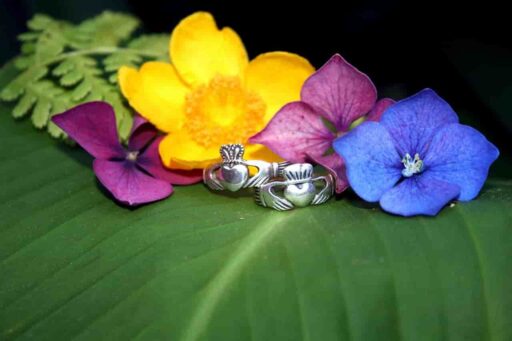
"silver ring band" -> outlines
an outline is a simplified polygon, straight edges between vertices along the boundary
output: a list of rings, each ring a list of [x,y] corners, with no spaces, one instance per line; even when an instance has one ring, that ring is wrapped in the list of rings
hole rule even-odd
[[[255,188],[255,199],[256,203],[262,206],[271,208],[282,211],[292,209],[296,207],[304,207],[310,205],[318,205],[327,201],[334,193],[334,179],[332,175],[328,174],[324,176],[313,176],[313,168],[311,164],[305,163],[291,164],[283,169],[283,179],[275,181],[269,182],[259,187]]]
[[[203,171],[203,179],[205,184],[212,190],[222,190],[237,191],[243,188],[258,187],[268,182],[270,179],[282,176],[284,168],[290,164],[289,162],[271,163],[259,160],[247,160],[243,159],[244,149],[243,145],[239,144],[229,144],[221,146],[220,151],[222,162],[211,165]],[[257,169],[257,173],[251,176],[249,171],[249,167],[253,167]]]

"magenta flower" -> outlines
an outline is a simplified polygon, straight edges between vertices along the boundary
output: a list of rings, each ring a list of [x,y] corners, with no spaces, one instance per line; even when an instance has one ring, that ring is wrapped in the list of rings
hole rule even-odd
[[[432,90],[426,89],[417,94],[401,101],[388,108],[383,114],[380,122],[365,122],[346,135],[334,141],[334,148],[344,159],[346,163],[347,175],[350,185],[359,196],[369,202],[380,202],[381,207],[388,212],[405,216],[420,215],[435,215],[451,200],[469,201],[477,196],[487,177],[489,168],[499,155],[499,150],[479,132],[471,127],[459,124],[457,115],[450,106]]]
[[[158,152],[158,146],[162,138],[157,136],[157,130],[140,116],[136,115],[127,149],[120,144],[117,131],[114,110],[107,102],[89,102],[75,107],[61,114],[52,117],[52,121],[62,129],[83,148],[94,157],[93,169],[97,177],[104,187],[120,202],[132,206],[155,201],[165,198],[172,194],[173,190],[172,184],[191,184],[201,180],[201,171],[184,171],[170,170],[163,167]]]
[[[292,162],[304,162],[309,159],[333,171],[336,176],[336,192],[340,193],[346,189],[348,185],[345,173],[344,161],[332,149],[332,142],[338,137],[342,136],[348,132],[352,123],[367,114],[366,120],[376,121],[387,107],[395,102],[390,99],[383,99],[377,102],[377,91],[369,78],[347,62],[337,53],[323,66],[306,80],[302,88],[300,101],[290,103],[281,108],[264,129],[250,139],[250,143],[258,143],[266,146],[283,158]],[[330,130],[323,120],[328,120],[335,131]]]

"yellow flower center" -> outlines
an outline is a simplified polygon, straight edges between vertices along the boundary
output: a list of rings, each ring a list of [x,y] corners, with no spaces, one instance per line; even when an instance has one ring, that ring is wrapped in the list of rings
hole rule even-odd
[[[186,97],[185,111],[187,116],[184,128],[186,129],[195,142],[205,147],[215,147],[231,143],[245,143],[249,137],[253,135],[263,128],[266,106],[259,95],[245,88],[238,77],[216,76],[207,84],[200,85]]]

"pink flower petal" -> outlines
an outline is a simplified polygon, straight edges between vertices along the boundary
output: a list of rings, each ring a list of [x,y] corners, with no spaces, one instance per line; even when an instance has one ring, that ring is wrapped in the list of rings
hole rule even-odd
[[[120,202],[132,206],[134,206],[159,200],[167,197],[172,194],[173,190],[172,186],[167,182],[163,180],[157,179],[143,173],[133,162],[127,161],[114,161],[95,159],[93,165],[93,169],[98,179],[109,192]]]
[[[249,139],[249,143],[263,144],[280,156],[285,159],[292,162],[304,162],[306,158],[307,154],[317,156],[322,155],[330,148],[331,143],[335,136],[329,130],[322,121],[321,117],[312,107],[305,103],[301,102],[293,102],[286,105],[277,113],[263,130]]]
[[[157,129],[143,117],[137,114],[136,113],[133,124],[128,145],[128,149],[131,151],[138,151],[146,147],[151,140],[156,137],[157,133]]]
[[[301,100],[309,104],[318,109],[320,113],[333,123],[338,131],[347,131],[351,123],[369,112],[374,105],[377,98],[377,92],[372,82],[369,78],[343,59],[339,54],[336,54],[304,83],[301,94]]]
[[[377,101],[377,102],[370,112],[367,117],[367,121],[379,121],[382,115],[386,110],[387,108],[397,102],[390,98],[384,98]]]
[[[334,153],[329,155],[323,156],[315,156],[317,157],[310,156],[311,160],[327,169],[330,173],[334,175],[335,179],[335,193],[341,193],[348,188],[349,184],[346,175],[346,173],[344,161],[338,154]]]
[[[52,121],[63,130],[74,140],[91,155],[97,158],[107,159],[118,158],[124,158],[125,152],[119,142],[115,118],[114,110],[107,102],[90,102],[79,105],[61,114],[56,115],[52,117]]]
[[[149,145],[143,154],[138,157],[137,162],[138,165],[154,177],[176,185],[187,185],[197,183],[202,181],[202,169],[188,170],[172,170],[164,167],[161,161],[159,154],[158,147],[163,137],[159,137]]]

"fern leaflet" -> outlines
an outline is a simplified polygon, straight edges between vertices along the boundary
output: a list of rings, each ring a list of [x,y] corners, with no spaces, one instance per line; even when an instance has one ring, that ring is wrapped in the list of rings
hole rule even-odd
[[[36,128],[45,129],[54,137],[63,137],[64,133],[49,121],[51,116],[66,110],[78,104],[94,100],[104,100],[112,104],[116,112],[116,118],[121,139],[127,139],[133,120],[133,113],[120,94],[116,79],[116,71],[121,65],[138,66],[147,60],[168,60],[168,35],[145,35],[130,39],[139,24],[138,20],[130,15],[107,11],[76,26],[67,22],[56,20],[46,15],[38,14],[28,22],[29,31],[20,35],[21,47],[21,54],[13,61],[20,72],[0,93],[0,99],[6,101],[17,101],[11,114],[16,118],[30,116],[33,124]]]

